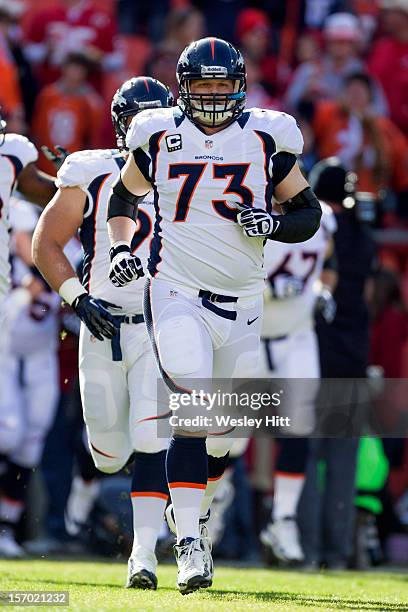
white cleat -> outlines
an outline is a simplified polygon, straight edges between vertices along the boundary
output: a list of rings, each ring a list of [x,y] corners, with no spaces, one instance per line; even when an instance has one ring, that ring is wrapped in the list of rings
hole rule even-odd
[[[207,524],[208,518],[210,514],[208,513],[206,519],[200,519],[200,535],[201,543],[204,553],[205,570],[208,580],[208,584],[203,586],[204,588],[212,586],[212,584],[214,573],[214,568],[212,556],[212,544],[210,536],[208,531]]]
[[[23,548],[16,542],[12,528],[6,527],[2,527],[0,534],[0,558],[16,559],[25,557],[26,554]]]
[[[290,564],[295,564],[300,563],[304,560],[304,556],[299,539],[299,533],[297,523],[295,517],[284,517],[284,518],[276,520],[265,527],[260,534],[260,539],[262,543],[267,549],[271,550],[277,560]]]
[[[204,549],[205,561],[205,569],[208,580],[208,584],[204,586],[204,588],[209,587],[212,585],[214,570],[212,555],[212,544],[207,525],[210,515],[210,510],[205,517],[201,517],[199,523],[200,535],[203,551]],[[174,513],[172,504],[169,504],[165,512],[165,517],[169,530],[175,535],[177,535]]]
[[[210,579],[207,572],[205,558],[206,554],[202,543],[201,538],[185,538],[178,544],[174,545],[174,551],[178,567],[177,586],[182,595],[189,594],[201,588],[207,588],[210,584]]]
[[[65,511],[65,527],[68,534],[74,537],[79,535],[82,529],[86,523],[92,510],[99,493],[100,488],[100,484],[98,480],[87,483],[80,477],[76,475],[73,480]]]
[[[225,515],[233,500],[235,495],[234,487],[230,479],[229,475],[225,475],[218,486],[216,493],[211,505],[211,512],[207,524],[208,529],[213,546],[217,546],[221,539],[224,533],[226,525],[225,519]]]
[[[154,552],[138,545],[132,552],[128,562],[128,574],[126,588],[134,588],[156,590],[158,581],[156,576],[157,560]]]

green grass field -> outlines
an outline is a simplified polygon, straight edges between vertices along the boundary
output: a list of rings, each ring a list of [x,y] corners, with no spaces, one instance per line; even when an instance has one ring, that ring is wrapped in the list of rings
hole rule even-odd
[[[126,564],[95,561],[62,561],[33,560],[29,561],[0,561],[0,590],[68,590],[70,594],[70,610],[92,610],[96,611],[123,610],[174,612],[268,611],[335,610],[408,611],[408,576],[400,573],[374,572],[369,573],[353,572],[336,572],[308,573],[227,567],[217,567],[213,588],[182,597],[174,587],[176,568],[172,565],[161,566],[158,573],[159,589],[155,592],[150,591],[128,590],[123,587],[126,575]],[[37,610],[64,609],[36,606]]]

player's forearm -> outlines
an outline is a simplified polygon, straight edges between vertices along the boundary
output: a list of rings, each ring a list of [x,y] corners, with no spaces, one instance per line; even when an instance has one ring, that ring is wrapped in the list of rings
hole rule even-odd
[[[136,229],[136,223],[131,219],[127,217],[113,217],[108,222],[108,231],[110,242],[112,246],[118,242],[125,242],[130,245]]]
[[[62,284],[67,280],[71,278],[77,278],[76,273],[64,253],[63,249],[58,243],[47,237],[46,232],[39,222],[33,237],[32,254],[34,263],[50,286],[58,293]]]
[[[55,194],[57,190],[54,178],[34,168],[32,164],[29,164],[24,170],[19,177],[17,186],[19,190],[28,200],[44,208],[48,204]]]

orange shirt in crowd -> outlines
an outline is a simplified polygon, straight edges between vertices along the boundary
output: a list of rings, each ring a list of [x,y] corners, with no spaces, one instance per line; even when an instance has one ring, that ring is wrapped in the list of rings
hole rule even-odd
[[[313,122],[313,128],[315,135],[318,154],[320,158],[324,158],[335,155],[340,155],[340,151],[352,141],[353,136],[350,132],[353,128],[349,114],[345,112],[340,104],[330,101],[322,101],[317,107]],[[408,189],[408,142],[396,125],[386,117],[376,116],[375,121],[382,140],[383,152],[388,161],[390,176],[388,185],[398,192]],[[358,190],[377,193],[379,189],[386,186],[376,175],[373,162],[373,157],[368,136],[363,132],[362,157],[362,162],[359,168],[355,168],[359,176]]]
[[[86,85],[77,94],[69,94],[64,92],[62,84],[57,82],[42,89],[37,99],[32,126],[32,134],[38,145],[46,145],[50,147],[58,144],[72,152],[88,148],[97,148],[100,144],[100,134],[104,107],[102,101],[93,89]],[[38,164],[41,169],[55,175],[55,167],[41,153]]]

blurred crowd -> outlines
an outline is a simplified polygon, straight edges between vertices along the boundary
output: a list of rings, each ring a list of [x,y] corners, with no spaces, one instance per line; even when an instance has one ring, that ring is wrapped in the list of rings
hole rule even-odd
[[[71,151],[115,146],[109,108],[113,93],[127,77],[144,74],[156,77],[176,91],[175,68],[179,54],[188,43],[209,34],[235,42],[244,54],[248,76],[248,105],[287,111],[297,118],[305,139],[303,166],[307,174],[320,159],[337,155],[345,170],[357,173],[357,189],[375,210],[368,223],[375,246],[364,274],[372,280],[370,294],[357,296],[369,306],[370,344],[366,360],[387,378],[407,378],[408,365],[408,0],[213,0],[209,2],[182,0],[43,0],[0,0],[0,104],[10,132],[25,134],[37,145],[62,146]],[[79,470],[84,480],[95,476],[84,446],[77,375],[77,322],[66,310],[56,314],[61,330],[58,355],[60,373],[57,415],[46,442],[41,470],[36,472],[31,487],[31,511],[23,520],[21,539],[36,537],[32,552],[77,549],[79,530],[69,534],[63,518],[73,475]],[[385,560],[408,563],[408,446],[405,440],[361,440],[353,448],[356,458],[351,475],[351,503],[356,510],[354,562],[359,568]],[[236,459],[220,504],[228,508],[218,553],[222,556],[251,560],[259,554],[257,536],[270,510],[275,451],[279,441],[253,440],[244,456]],[[109,554],[124,552],[131,539],[130,511],[122,497],[124,475],[106,478],[89,492],[89,511],[97,498],[99,506],[92,516],[93,526],[79,542],[83,548]],[[55,175],[53,164],[40,153],[39,168]],[[33,229],[19,228],[17,220],[14,238],[15,254],[21,246],[18,236]],[[32,491],[43,490],[46,510]],[[367,462],[377,467],[376,477],[366,473]],[[352,370],[339,376],[366,376]],[[360,258],[358,247],[352,257],[352,265]],[[336,521],[336,507],[328,520]],[[360,526],[366,539],[358,538]],[[345,449],[331,450],[341,456]]]

